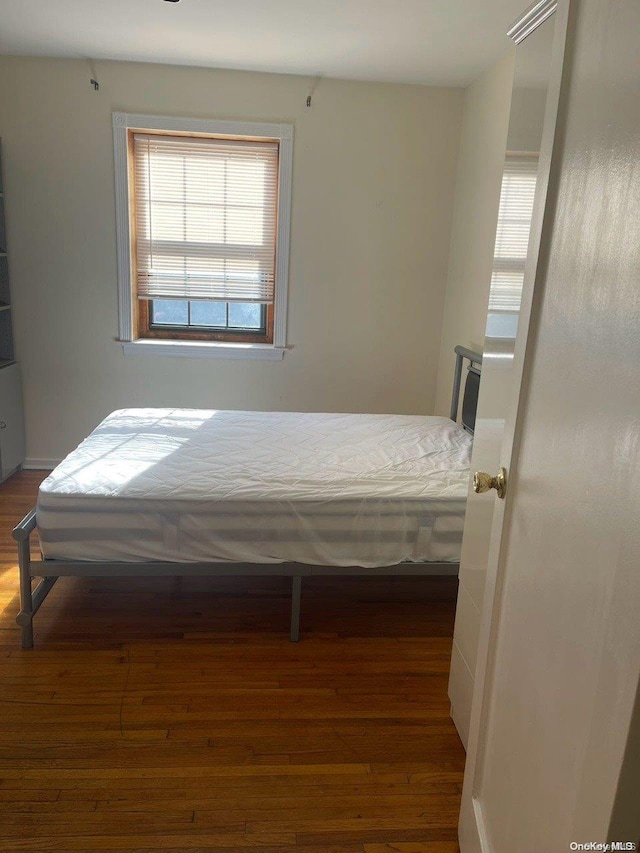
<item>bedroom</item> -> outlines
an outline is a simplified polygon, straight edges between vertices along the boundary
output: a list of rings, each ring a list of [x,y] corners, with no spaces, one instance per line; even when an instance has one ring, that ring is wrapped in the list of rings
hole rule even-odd
[[[61,577],[35,617],[35,649],[20,652],[18,577],[11,528],[34,506],[40,481],[112,412],[124,409],[183,409],[448,418],[457,344],[482,353],[514,76],[514,49],[505,31],[524,10],[519,2],[493,2],[480,17],[462,0],[443,10],[411,2],[402,18],[388,2],[365,14],[363,3],[318,4],[302,18],[283,2],[263,6],[245,29],[246,9],[194,1],[48,5],[31,0],[20,7],[3,2],[0,48],[0,126],[10,306],[2,315],[11,319],[24,403],[25,467],[3,484],[3,650],[7,652],[4,719],[10,723],[3,786],[9,787],[6,836],[16,849],[231,849],[380,850],[391,844],[456,851],[464,752],[471,711],[469,696],[447,694],[458,579],[446,567],[434,577],[304,577],[299,645],[288,642],[295,584],[273,567],[241,577],[110,577]],[[144,158],[149,137],[157,147],[178,120],[181,143],[202,146],[211,136],[262,144],[280,128],[293,127],[290,207],[286,207],[285,135],[278,139],[280,161],[277,186],[278,257],[289,264],[261,278],[275,280],[273,336],[259,294],[250,292],[243,321],[232,320],[237,299],[227,294],[225,320],[210,328],[188,323],[200,300],[173,299],[170,327],[156,311],[169,292],[149,301],[144,329],[134,285],[122,281],[134,255],[127,214],[143,217],[142,183],[122,204],[122,181]],[[90,561],[97,555],[54,553],[43,528],[45,556]],[[459,614],[477,631],[468,599],[461,599]],[[172,536],[169,523],[161,536],[166,561]],[[127,154],[118,165],[117,151],[119,131]],[[465,711],[452,723],[449,700]],[[172,339],[144,335],[169,328]],[[460,19],[471,20],[477,31],[469,35]]]

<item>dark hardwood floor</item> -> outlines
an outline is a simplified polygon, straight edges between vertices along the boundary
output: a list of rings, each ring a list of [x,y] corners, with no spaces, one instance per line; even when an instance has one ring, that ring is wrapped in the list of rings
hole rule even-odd
[[[15,617],[18,607],[18,579],[11,527],[32,507],[43,472],[20,472],[0,487],[0,851],[29,851],[173,853],[258,851],[262,853],[455,853],[464,753],[450,717],[446,691],[457,581],[449,578],[317,579],[303,583],[301,643],[288,641],[289,583],[283,579],[60,579],[35,619],[35,650],[21,651]]]

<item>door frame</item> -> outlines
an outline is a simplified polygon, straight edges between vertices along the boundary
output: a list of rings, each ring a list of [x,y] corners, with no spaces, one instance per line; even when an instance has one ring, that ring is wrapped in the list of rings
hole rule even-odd
[[[575,0],[540,0],[524,11],[508,32],[517,45],[555,12],[553,45],[535,196],[520,308],[519,327],[514,349],[513,384],[520,392],[513,399],[505,420],[500,464],[511,473],[517,464],[521,426],[526,414],[526,396],[533,338],[541,296],[540,288],[536,289],[546,265],[545,246],[552,227],[557,199],[559,164],[557,155],[563,134],[560,107],[563,93],[567,91],[571,51],[569,23],[575,9]],[[495,500],[482,609],[467,755],[459,827],[459,837],[462,853],[491,853],[480,802],[477,796],[482,777],[487,719],[491,706],[495,643],[499,624],[506,538],[506,533],[510,517],[511,499],[507,481],[505,501]]]

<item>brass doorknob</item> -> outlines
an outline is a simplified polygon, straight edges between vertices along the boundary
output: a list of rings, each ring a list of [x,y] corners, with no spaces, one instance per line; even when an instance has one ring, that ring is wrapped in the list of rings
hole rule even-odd
[[[499,498],[504,499],[506,488],[506,469],[501,467],[498,476],[492,476],[484,472],[475,472],[473,479],[473,491],[478,494],[486,492],[491,489],[495,489]]]

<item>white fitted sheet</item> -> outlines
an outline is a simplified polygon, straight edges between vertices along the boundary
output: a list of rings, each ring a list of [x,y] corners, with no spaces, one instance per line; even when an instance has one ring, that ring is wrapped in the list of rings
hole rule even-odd
[[[447,418],[421,416],[255,412],[184,409],[129,409],[113,412],[40,485],[36,521],[45,558],[111,561],[233,561],[257,563],[295,562],[333,566],[381,567],[407,561],[459,562],[469,472],[471,436]]]

